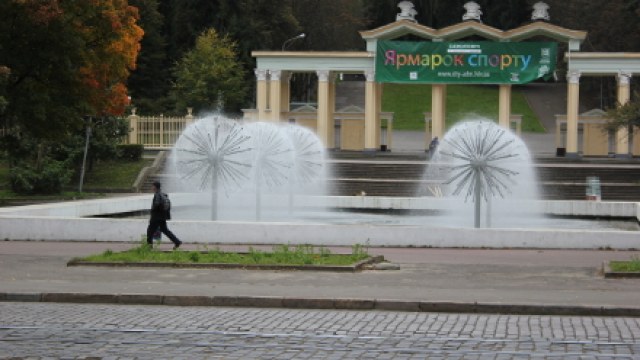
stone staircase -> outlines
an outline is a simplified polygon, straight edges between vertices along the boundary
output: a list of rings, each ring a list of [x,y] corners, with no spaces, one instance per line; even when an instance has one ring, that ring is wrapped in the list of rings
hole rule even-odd
[[[349,196],[361,195],[398,197],[431,196],[433,192],[428,188],[436,182],[424,180],[423,175],[429,163],[426,159],[426,155],[421,153],[403,154],[381,153],[371,157],[357,152],[332,152],[329,157],[328,189],[330,195]],[[534,161],[543,199],[568,200],[580,200],[585,199],[587,177],[594,176],[600,179],[602,200],[611,201],[640,201],[640,162],[636,160],[621,161],[614,159],[590,159],[574,160],[562,158],[539,158]],[[160,166],[161,171],[148,175],[140,192],[150,192],[152,182],[156,180],[165,183],[172,175],[164,173],[165,166]]]
[[[585,200],[587,177],[595,176],[600,179],[602,200],[613,201],[640,201],[640,162],[634,161],[621,162],[613,159],[591,160],[573,160],[545,158],[535,160],[536,172],[541,191],[541,196],[545,199],[570,200]],[[432,183],[421,179],[429,163],[423,159],[400,157],[396,160],[380,158],[355,160],[352,155],[346,158],[340,155],[331,162],[330,190],[332,195],[360,195],[365,194],[369,196],[429,196],[431,192],[428,188]]]
[[[613,160],[606,164],[537,164],[537,174],[542,186],[544,197],[550,199],[585,199],[586,177],[597,177],[601,185],[602,200],[613,201],[640,201],[640,164],[618,164]]]

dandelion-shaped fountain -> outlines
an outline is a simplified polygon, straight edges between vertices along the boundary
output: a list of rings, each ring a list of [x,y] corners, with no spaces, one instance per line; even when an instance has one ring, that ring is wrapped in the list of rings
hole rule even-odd
[[[289,183],[289,213],[292,213],[294,204],[294,194],[297,192],[305,192],[304,186],[311,184],[318,185],[318,180],[323,178],[323,172],[325,169],[325,151],[321,141],[315,133],[309,129],[299,126],[289,125],[285,128],[294,149],[293,165],[290,172]]]
[[[311,130],[296,125],[259,122],[242,124],[219,115],[214,115],[200,120],[186,128],[174,146],[172,158],[177,180],[175,187],[181,191],[190,192],[197,190],[204,192],[211,191],[211,220],[223,218],[254,218],[259,221],[266,217],[264,209],[269,208],[269,219],[281,214],[278,208],[283,208],[289,205],[289,215],[292,215],[293,198],[295,194],[325,194],[320,189],[324,188],[325,151],[321,141]],[[198,217],[195,207],[189,210],[183,207],[181,215]],[[224,189],[225,198],[218,198],[220,189]],[[248,210],[255,204],[255,218]],[[201,203],[200,198],[194,198],[194,203]],[[223,206],[225,211],[220,214],[218,208]],[[288,193],[289,199],[288,203],[285,198]],[[252,201],[250,194],[255,195]]]
[[[519,187],[519,182],[533,182],[521,179],[527,163],[530,165],[529,153],[523,142],[511,132],[490,121],[475,121],[461,123],[452,128],[444,137],[435,157],[435,162],[440,164],[439,169],[444,186],[449,186],[449,195],[454,196],[463,196],[465,203],[471,198],[474,203],[474,226],[478,229],[481,225],[481,206],[484,199],[487,209],[487,226],[490,224],[492,198],[499,196],[503,198],[513,193],[515,188]]]
[[[262,207],[261,200],[263,191],[262,190],[263,185],[273,189],[274,188],[283,186],[287,181],[293,164],[293,146],[290,140],[278,125],[267,123],[254,123],[249,126],[253,134],[253,142],[255,153],[254,167],[254,172],[256,203],[256,220],[260,221]]]
[[[211,190],[211,220],[217,220],[218,194],[220,186],[229,187],[233,185],[240,186],[242,182],[248,179],[247,172],[252,167],[250,155],[252,149],[248,143],[250,137],[244,131],[242,126],[235,122],[217,116],[200,120],[186,128],[176,143],[174,149],[174,164],[181,181],[203,191]]]

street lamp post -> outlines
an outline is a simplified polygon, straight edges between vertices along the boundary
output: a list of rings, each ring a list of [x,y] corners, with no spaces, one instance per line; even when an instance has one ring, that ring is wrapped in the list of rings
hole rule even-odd
[[[288,44],[295,40],[305,38],[306,34],[304,33],[300,33],[300,34],[285,41],[282,46],[282,51],[286,51],[285,50]]]

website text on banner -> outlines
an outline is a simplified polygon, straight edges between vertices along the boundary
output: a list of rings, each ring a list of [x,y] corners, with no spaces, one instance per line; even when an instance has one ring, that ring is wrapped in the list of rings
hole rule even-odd
[[[411,83],[508,84],[524,84],[539,79],[550,80],[556,68],[557,44],[552,42],[533,42],[511,43],[485,42],[420,42],[398,41],[378,41],[376,61],[376,82]]]

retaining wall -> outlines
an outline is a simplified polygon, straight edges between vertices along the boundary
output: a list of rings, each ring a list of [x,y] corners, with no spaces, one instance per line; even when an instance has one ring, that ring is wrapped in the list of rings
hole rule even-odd
[[[527,248],[582,248],[587,249],[604,248],[621,249],[640,248],[640,237],[633,231],[560,230],[556,229],[494,229],[440,228],[404,225],[375,225],[359,224],[341,225],[319,224],[193,221],[171,221],[171,229],[184,241],[191,243],[279,244],[344,245],[348,246],[356,244],[379,246]],[[0,240],[96,241],[135,242],[144,236],[148,220],[142,219],[80,218],[86,216],[136,211],[149,208],[151,195],[120,198],[82,201],[0,209]],[[545,213],[557,215],[639,218],[640,214],[639,204],[578,201],[548,201],[544,203]],[[322,203],[329,206],[358,208],[413,209],[437,208],[437,202],[432,199],[407,198],[336,197],[332,198],[309,198],[304,201],[312,206]],[[185,201],[199,196],[190,194],[172,194],[172,203]]]

